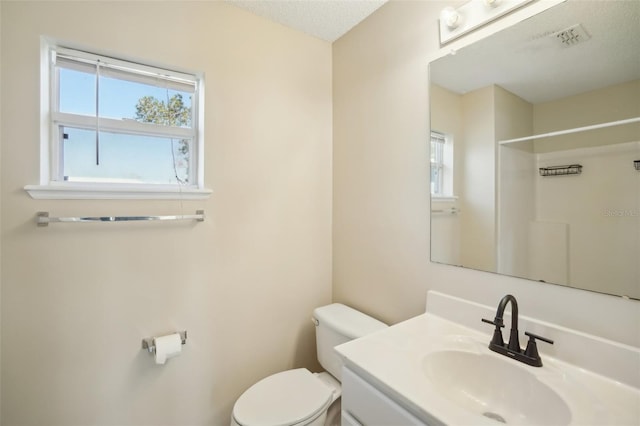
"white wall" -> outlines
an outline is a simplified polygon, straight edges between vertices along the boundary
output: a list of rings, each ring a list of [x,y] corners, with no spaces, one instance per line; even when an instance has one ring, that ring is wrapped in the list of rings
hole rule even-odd
[[[540,177],[536,178],[536,216],[538,221],[564,224],[568,229],[568,256],[567,260],[568,284],[591,290],[640,298],[640,275],[638,271],[638,254],[640,250],[640,173],[633,168],[633,160],[640,158],[640,141],[621,144],[550,152],[537,155],[537,168],[565,164],[579,164],[583,166],[582,173],[576,176]],[[554,252],[553,244],[547,244],[546,252]]]
[[[396,322],[423,312],[426,291],[434,289],[489,305],[496,305],[502,296],[510,292],[519,299],[521,313],[640,347],[640,303],[616,297],[429,262],[429,207],[428,142],[429,126],[427,67],[429,61],[527,16],[551,2],[537,2],[442,49],[439,45],[437,18],[443,7],[458,3],[443,1],[410,2],[393,0],[335,43],[333,48],[334,90],[334,227],[333,288],[335,300],[352,304],[389,322]]]
[[[246,388],[264,376],[287,368],[304,366],[317,370],[312,309],[331,300],[331,45],[220,2],[2,2],[2,162],[1,166],[2,272],[2,425],[228,425],[232,404]],[[39,182],[39,37],[43,34],[131,58],[205,72],[206,83],[205,185],[215,192],[207,201],[51,201],[30,199],[22,187]],[[185,214],[203,208],[208,216],[204,223],[56,224],[37,229],[33,215],[42,209],[59,216],[177,214],[183,205]],[[160,367],[153,364],[152,357],[141,349],[141,338],[187,329],[189,337],[181,356]]]

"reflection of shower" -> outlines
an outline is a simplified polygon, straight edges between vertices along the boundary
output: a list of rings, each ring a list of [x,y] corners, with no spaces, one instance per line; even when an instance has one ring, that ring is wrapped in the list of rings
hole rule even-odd
[[[505,271],[532,279],[562,284],[586,289],[638,298],[638,283],[640,279],[637,258],[640,241],[640,203],[637,174],[631,164],[639,161],[640,142],[625,142],[606,145],[582,147],[537,153],[530,153],[515,149],[513,144],[501,146],[501,204],[499,220],[500,234],[500,272]],[[583,164],[583,173],[557,178],[559,165],[563,164]],[[517,209],[523,204],[522,197],[528,190],[534,194],[533,214],[525,217],[526,212],[518,213]],[[521,239],[511,238],[519,231],[525,219],[529,220],[528,235]],[[529,180],[523,172],[526,168],[531,174],[535,187],[532,191]],[[552,170],[550,177],[538,176],[540,170]],[[522,256],[527,259],[526,264],[517,263]],[[586,140],[581,135],[575,145]],[[528,155],[530,163],[525,164]]]
[[[539,168],[539,172],[540,176],[559,176],[581,174],[582,172],[582,165],[578,164],[572,164],[570,165],[555,166],[543,167]]]

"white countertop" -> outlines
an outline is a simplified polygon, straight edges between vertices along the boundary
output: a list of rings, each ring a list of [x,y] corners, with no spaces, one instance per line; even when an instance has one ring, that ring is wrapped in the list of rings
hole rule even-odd
[[[345,361],[345,365],[424,421],[431,422],[436,419],[440,422],[453,425],[498,425],[495,421],[464,409],[443,395],[429,379],[425,371],[424,361],[427,354],[447,350],[470,352],[474,354],[499,357],[514,367],[523,369],[557,393],[566,403],[571,413],[570,425],[640,425],[640,389],[592,372],[540,352],[544,365],[540,367],[533,367],[488,350],[492,326],[487,327],[486,334],[431,313],[427,313],[356,340],[341,345],[335,348]],[[503,335],[508,340],[509,322]],[[639,370],[631,374],[640,374]]]

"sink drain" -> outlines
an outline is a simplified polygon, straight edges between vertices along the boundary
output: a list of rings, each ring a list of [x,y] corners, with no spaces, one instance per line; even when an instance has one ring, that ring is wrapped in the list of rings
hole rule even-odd
[[[483,417],[484,416],[494,420],[498,422],[505,423],[506,425],[506,422],[504,418],[498,414],[491,412],[487,412],[483,413]]]

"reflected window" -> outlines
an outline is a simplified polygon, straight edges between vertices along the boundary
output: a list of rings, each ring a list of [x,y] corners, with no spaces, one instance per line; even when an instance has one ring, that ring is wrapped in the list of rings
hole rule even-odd
[[[431,180],[430,185],[432,197],[449,197],[453,196],[453,145],[452,138],[441,132],[432,131],[430,139],[430,171]]]

